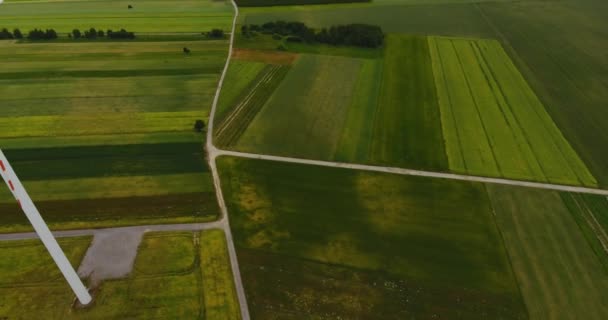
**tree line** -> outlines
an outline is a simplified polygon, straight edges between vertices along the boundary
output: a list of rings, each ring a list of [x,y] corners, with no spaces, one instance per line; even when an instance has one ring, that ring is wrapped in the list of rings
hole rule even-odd
[[[124,29],[120,29],[119,31],[114,31],[109,29],[105,32],[102,30],[96,30],[95,28],[91,28],[82,32],[78,29],[74,29],[68,36],[69,38],[78,39],[84,38],[92,40],[106,37],[110,39],[135,39],[135,32],[130,32]]]
[[[241,26],[241,32],[246,37],[250,37],[254,35],[258,32],[266,34],[270,34],[279,35],[279,37],[287,36],[286,41],[314,43],[315,42],[333,45],[343,45],[374,48],[382,46],[384,42],[384,34],[381,28],[378,26],[363,24],[358,24],[338,25],[318,30],[310,28],[301,22],[295,22],[278,21],[274,22],[268,22],[262,25],[251,24]]]
[[[91,28],[82,32],[78,29],[74,29],[71,33],[68,33],[68,37],[74,39],[79,39],[83,38],[92,40],[106,37],[110,39],[135,39],[135,34],[124,29],[120,29],[119,31],[114,31],[110,29],[104,32],[103,30],[96,30],[95,28]],[[53,29],[48,29],[44,30],[40,29],[35,29],[28,32],[25,36],[19,29],[15,29],[11,32],[7,28],[3,28],[0,32],[0,40],[8,40],[15,39],[19,40],[25,38],[29,40],[51,40],[59,38],[57,32]]]

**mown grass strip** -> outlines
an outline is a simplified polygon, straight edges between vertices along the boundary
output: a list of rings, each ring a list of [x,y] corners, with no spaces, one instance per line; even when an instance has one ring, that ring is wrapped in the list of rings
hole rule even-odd
[[[40,116],[22,117],[0,118],[0,138],[37,137],[70,136],[84,135],[115,134],[192,131],[195,120],[201,119],[206,120],[209,112],[201,111],[188,111],[185,112],[126,113],[122,114],[87,115],[55,116]]]
[[[218,229],[201,232],[200,240],[200,250],[202,279],[202,283],[204,295],[204,301],[205,319],[212,320],[237,320],[241,318],[238,300],[235,287],[233,280],[231,267],[227,249],[227,245],[224,232]]]

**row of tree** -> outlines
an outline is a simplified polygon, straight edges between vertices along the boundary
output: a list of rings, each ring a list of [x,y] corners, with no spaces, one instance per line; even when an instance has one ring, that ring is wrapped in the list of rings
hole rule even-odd
[[[53,29],[48,29],[44,30],[40,29],[36,29],[29,31],[27,37],[28,40],[52,40],[57,38],[58,37],[57,32]]]
[[[102,38],[106,37],[112,39],[134,39],[135,37],[134,32],[129,32],[124,29],[120,29],[119,31],[114,31],[110,29],[105,32],[102,30],[96,30],[95,28],[91,28],[82,32],[78,29],[73,29],[72,33],[68,34],[69,38],[78,39],[84,38],[93,40],[94,39]]]
[[[15,30],[11,33],[7,28],[2,28],[4,29],[0,30],[0,40],[13,39],[22,39],[23,37],[23,35],[19,29],[13,29]]]
[[[31,40],[49,40],[57,38],[57,32],[53,29],[48,29],[44,30],[40,29],[35,29],[30,31],[29,31],[26,37]],[[14,29],[12,33],[8,29],[4,28],[0,31],[0,40],[15,39],[23,39],[24,37],[23,33],[18,29]]]
[[[295,22],[277,21],[275,22],[269,22],[262,25],[251,24],[242,26],[241,31],[244,36],[249,37],[258,32],[283,36],[287,36],[287,41],[299,41],[311,43],[316,42],[334,45],[345,45],[374,48],[382,46],[384,42],[384,34],[382,30],[379,26],[360,24],[339,25],[328,28],[324,28],[318,31],[310,28],[301,22]]]
[[[78,29],[74,29],[68,36],[69,38],[78,39],[84,38],[87,39],[94,39],[106,37],[112,39],[134,39],[136,35],[132,32],[129,32],[124,29],[117,31],[108,30],[105,32],[102,30],[96,30],[95,28],[91,28],[82,32]],[[44,30],[40,29],[35,29],[28,32],[26,37],[19,29],[15,29],[11,32],[7,28],[3,28],[0,32],[0,40],[5,40],[16,39],[18,40],[26,38],[29,40],[50,40],[57,39],[58,35],[54,29],[48,29]]]

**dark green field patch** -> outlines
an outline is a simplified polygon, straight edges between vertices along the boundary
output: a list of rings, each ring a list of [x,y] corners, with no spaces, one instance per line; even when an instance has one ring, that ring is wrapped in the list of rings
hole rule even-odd
[[[104,225],[108,226],[145,224],[149,221],[153,223],[185,220],[190,222],[199,221],[209,221],[218,217],[219,211],[214,193],[196,193],[160,196],[98,199],[89,199],[58,201],[36,201],[36,206],[43,215],[46,222],[52,226],[64,228],[70,224],[74,225],[81,224],[91,227]],[[0,225],[5,228],[31,229],[31,227],[23,212],[16,203],[0,203]]]
[[[477,319],[480,314],[493,315],[500,315],[501,319],[524,319],[519,301],[503,295],[494,295],[474,289],[457,289],[440,286],[436,287],[388,275],[384,273],[324,264],[309,260],[255,250],[239,248],[238,253],[240,269],[246,285],[245,289],[253,319],[293,319],[303,314],[310,318],[355,319],[376,319],[380,313],[383,319],[409,319],[416,318],[420,315],[445,314],[457,313],[456,319]],[[474,303],[483,299],[486,303]]]
[[[318,28],[351,23],[363,23],[381,26],[384,31],[426,35],[431,34],[438,35],[469,36],[492,37],[493,33],[477,10],[474,4],[465,4],[443,3],[441,4],[393,5],[349,6],[339,6],[335,5],[306,7],[298,6],[282,8],[281,7],[262,10],[254,8],[243,10],[242,17],[243,24],[262,24],[267,22],[280,20],[304,22],[311,27]]]
[[[426,37],[408,37],[390,35],[388,39],[385,53],[382,86],[377,108],[373,121],[373,141],[370,153],[370,159],[372,163],[438,170],[447,170],[448,166],[441,126],[441,117],[435,89],[432,66],[428,45]]]
[[[449,296],[454,292],[475,292],[465,307],[457,303],[458,294],[444,310],[423,309],[415,316],[423,318],[431,317],[434,312],[440,312],[441,317],[456,318],[474,305],[480,309],[489,298],[493,302],[491,318],[525,318],[525,312],[501,239],[492,216],[483,185],[455,181],[401,176],[243,159],[221,158],[218,163],[237,248],[256,250],[322,263],[329,267],[350,268],[379,273],[390,279],[414,283],[435,290],[445,290],[438,295]],[[320,281],[310,282],[298,269],[284,269],[301,287],[289,288],[303,293],[318,294]],[[284,296],[283,285],[273,280],[277,287],[256,294],[264,294],[272,290],[271,296],[279,305]],[[375,307],[373,299],[363,301],[364,292],[346,293],[347,299],[359,300],[367,308]],[[297,315],[297,305],[283,307]],[[421,305],[431,305],[433,301],[420,301]],[[263,312],[264,306],[256,305],[257,312]],[[344,309],[335,312],[351,312]]]
[[[29,149],[7,150],[5,154],[22,180],[39,180],[90,177],[155,175],[195,172],[199,173],[209,171],[204,159],[202,145],[198,143],[182,143],[160,144],[149,144],[114,146],[76,147]]]
[[[608,65],[606,61],[608,20],[606,16],[606,2],[600,1],[533,2],[520,1],[511,3],[480,4],[481,11],[500,33],[509,52],[517,66],[546,107],[547,111],[602,187],[608,185],[608,166],[606,162],[608,155],[608,111],[606,107],[608,99]]]

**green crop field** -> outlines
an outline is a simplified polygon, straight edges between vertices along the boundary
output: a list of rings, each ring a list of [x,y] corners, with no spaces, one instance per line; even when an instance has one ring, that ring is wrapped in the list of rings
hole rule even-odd
[[[39,241],[15,241],[0,243],[0,293],[2,297],[0,304],[0,317],[27,319],[44,314],[46,319],[122,319],[126,318],[203,319],[240,319],[233,285],[224,233],[219,230],[209,230],[201,233],[183,232],[146,234],[139,249],[133,272],[126,279],[106,280],[94,291],[95,297],[94,305],[81,309],[72,308],[73,296],[68,286]],[[69,238],[59,240],[73,265],[78,266],[90,242],[89,238]],[[211,283],[220,284],[223,291],[218,291]],[[230,307],[222,308],[220,303]],[[216,271],[209,274],[208,270]]]
[[[125,28],[130,31],[139,32],[194,32],[199,33],[217,27],[227,30],[230,28],[230,19],[232,15],[230,2],[206,0],[190,0],[182,1],[177,5],[171,1],[144,0],[135,2],[120,0],[98,1],[36,1],[6,0],[0,13],[0,27],[12,28],[21,28],[22,30],[54,28],[59,32],[71,32],[74,28],[85,29],[91,28],[114,29]],[[133,5],[133,9],[128,9],[128,5]]]
[[[430,37],[429,41],[438,95],[449,166],[452,171],[477,175],[500,176],[512,178],[594,186],[598,183],[564,137],[532,90],[512,63],[497,41],[470,40]]]
[[[605,39],[605,32],[608,28],[608,19],[605,13],[608,9],[606,2],[594,0],[582,1],[558,1],[554,2],[528,1],[505,4],[483,4],[479,6],[487,20],[498,32],[498,37],[504,43],[508,43],[509,53],[541,99],[551,116],[602,186],[606,186],[608,182],[608,167],[605,160],[608,156],[608,132],[606,128],[608,92],[608,70],[605,53],[608,48],[608,44]]]
[[[378,25],[388,32],[406,32],[412,34],[425,34],[460,36],[476,36],[487,37],[493,35],[493,31],[479,14],[475,4],[469,3],[453,3],[459,1],[433,1],[437,3],[417,0],[409,3],[397,0],[367,3],[366,4],[342,5],[302,6],[263,8],[245,8],[241,10],[240,24],[262,24],[266,22],[279,20],[292,21],[302,21],[312,27],[327,27],[333,25],[356,23],[364,23]]]
[[[0,145],[50,225],[58,229],[95,227],[144,223],[209,221],[219,214],[212,182],[204,157],[204,135],[193,131],[194,122],[199,119],[207,123],[211,104],[227,52],[228,40],[207,40],[199,33],[215,27],[223,28],[229,25],[233,9],[229,2],[203,1],[186,1],[179,6],[161,1],[142,1],[128,11],[126,2],[56,1],[6,2],[0,15],[0,27],[18,27],[25,32],[31,27],[54,28],[61,32],[83,27],[116,28],[115,23],[134,32],[156,32],[167,40],[129,41],[71,41],[66,38],[43,43],[0,41],[0,59],[7,62],[0,71]],[[0,191],[0,205],[3,209],[1,232],[27,230],[31,227],[6,189]],[[175,32],[197,33],[186,40]],[[171,18],[173,22],[163,26],[161,21]],[[183,48],[190,48],[190,54],[183,54]],[[97,23],[108,20],[108,26]]]
[[[310,317],[351,318],[372,318],[380,312],[387,318],[426,318],[436,314],[449,318],[471,318],[483,313],[492,318],[523,318],[526,314],[483,185],[454,181],[402,176],[232,158],[220,158],[218,163],[224,192],[231,217],[231,223],[252,316],[263,319],[297,318],[300,313]]]
[[[372,163],[441,170],[447,169],[447,164],[441,127],[441,121],[434,83],[430,57],[426,38],[422,37],[391,36],[387,40],[387,46],[385,50],[382,85],[377,108],[373,120],[373,141],[369,156]]]
[[[435,92],[434,80],[426,37],[388,35],[386,48],[377,51],[382,54],[361,54],[356,50],[343,50],[339,52],[321,51],[329,55],[301,54],[288,74],[236,144],[235,149],[247,151],[319,159],[443,170],[447,170],[447,161],[444,149],[440,115]],[[352,53],[353,57],[341,56]],[[256,86],[255,81],[248,86]]]
[[[557,192],[518,188],[495,186],[487,186],[500,228],[531,319],[574,319],[582,317],[586,319],[604,319],[608,317],[608,308],[605,302],[605,295],[608,284],[608,270],[604,267],[571,214],[567,205]]]
[[[334,153],[337,147],[336,143],[341,134],[341,125],[344,121],[360,69],[362,61],[350,58],[312,55],[301,55],[285,78],[241,137],[236,145],[238,149],[257,152],[313,158],[326,158]]]

